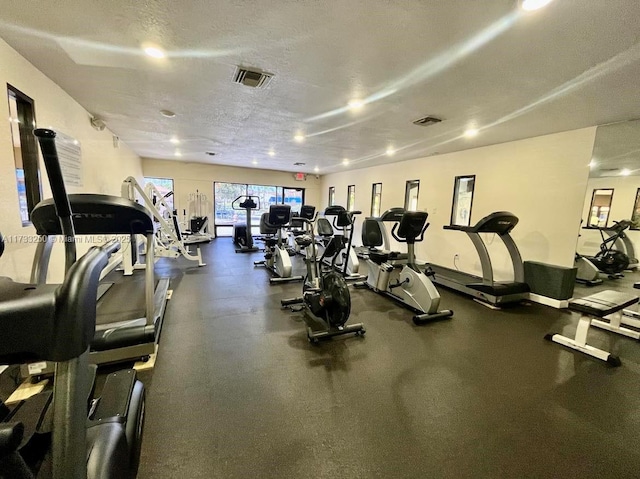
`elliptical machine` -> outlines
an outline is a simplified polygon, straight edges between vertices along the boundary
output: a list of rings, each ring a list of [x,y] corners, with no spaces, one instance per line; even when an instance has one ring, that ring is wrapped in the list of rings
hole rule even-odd
[[[258,196],[241,195],[232,202],[232,208],[235,210],[246,210],[246,225],[238,224],[234,225],[233,235],[234,243],[240,247],[235,250],[236,253],[246,253],[258,251],[258,248],[254,246],[253,242],[251,210],[260,209],[260,201]]]
[[[283,239],[283,230],[289,223],[291,215],[291,205],[271,205],[268,213],[264,213],[261,218],[260,227],[260,233],[264,235],[269,235],[264,239],[265,245],[265,259],[253,262],[255,266],[264,266],[277,277],[270,278],[270,284],[302,280],[303,276],[292,276],[292,264],[290,256]]]
[[[326,246],[321,258],[317,258],[316,242],[313,222],[305,218],[300,218],[307,227],[307,234],[296,237],[295,241],[306,251],[305,261],[307,270],[302,297],[281,300],[282,308],[301,304],[302,308],[291,307],[291,311],[304,311],[307,318],[323,325],[323,329],[315,330],[307,323],[307,338],[313,345],[322,340],[335,336],[353,333],[358,336],[364,336],[366,331],[362,323],[346,325],[351,311],[351,300],[348,286],[343,276],[335,270],[335,262],[338,255],[344,247],[344,238],[340,236],[333,236]],[[323,268],[324,258],[330,258],[330,268]],[[345,210],[342,215],[350,215]],[[352,221],[352,219],[342,219],[342,221]]]
[[[435,274],[428,268],[424,271],[420,270],[415,260],[415,243],[423,240],[425,231],[429,225],[427,221],[428,213],[420,211],[405,211],[398,222],[393,225],[391,234],[396,241],[407,244],[407,262],[392,264],[394,254],[390,252],[377,250],[383,243],[383,235],[380,221],[373,218],[366,218],[363,224],[362,235],[363,245],[370,248],[367,261],[369,272],[366,282],[356,283],[355,287],[368,287],[376,292],[390,297],[409,309],[417,313],[413,317],[413,322],[417,325],[439,319],[449,318],[453,315],[453,311],[447,310],[438,311],[440,300],[439,293],[429,278]]]
[[[27,478],[43,477],[50,467],[53,479],[132,479],[137,475],[144,415],[144,386],[136,379],[135,370],[125,370],[110,374],[102,389],[101,397],[88,403],[92,390],[88,353],[89,344],[94,334],[96,315],[96,299],[100,274],[109,261],[109,256],[119,250],[120,245],[115,239],[100,247],[93,247],[77,261],[72,213],[66,193],[54,141],[56,133],[51,130],[35,130],[40,145],[65,241],[65,279],[62,285],[19,284],[5,278],[0,281],[0,362],[12,364],[35,360],[57,361],[52,400],[49,392],[41,393],[25,401],[11,411],[0,425],[0,477]],[[9,410],[0,402],[0,414]],[[29,452],[24,451],[26,446],[31,446]],[[44,439],[51,435],[50,443]],[[34,421],[33,412],[39,416]]]
[[[613,227],[589,227],[585,229],[595,229],[599,231],[602,239],[600,246],[600,251],[594,256],[579,255],[584,259],[588,260],[601,272],[607,274],[609,279],[617,279],[625,276],[621,273],[626,270],[630,264],[630,260],[628,256],[621,251],[613,249],[617,241],[622,239],[625,235],[624,231],[631,226],[631,221],[623,221],[619,222],[614,222]],[[609,236],[605,239],[605,230]]]

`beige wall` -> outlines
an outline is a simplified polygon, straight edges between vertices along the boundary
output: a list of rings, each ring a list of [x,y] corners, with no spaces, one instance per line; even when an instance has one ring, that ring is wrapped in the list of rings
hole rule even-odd
[[[593,190],[598,189],[614,189],[608,225],[612,225],[614,220],[631,219],[638,188],[640,188],[640,176],[629,176],[625,177],[590,178],[583,201],[582,218],[586,224],[589,214]],[[602,240],[599,232],[586,230],[582,229],[578,244],[578,252],[589,255],[596,254],[599,250],[599,246]],[[634,245],[636,256],[640,254],[640,231],[627,231],[627,235],[632,241]]]
[[[269,170],[245,168],[197,163],[193,163],[143,158],[142,165],[144,176],[174,179],[174,204],[180,215],[183,209],[189,209],[188,196],[197,190],[206,195],[208,200],[207,214],[211,219],[213,215],[213,181],[252,184],[286,186],[300,188],[305,188],[305,203],[318,206],[320,201],[320,188],[321,180],[312,175],[307,175],[306,181],[295,181],[294,173]]]
[[[369,215],[372,183],[382,182],[382,211],[395,206],[404,206],[405,180],[420,179],[420,187],[418,208],[429,212],[430,226],[425,236],[425,241],[416,246],[417,258],[454,268],[454,255],[460,255],[457,264],[459,269],[479,274],[481,270],[477,253],[468,237],[464,233],[442,230],[450,220],[452,197],[455,175],[477,175],[472,210],[471,225],[493,211],[510,211],[519,217],[520,221],[512,234],[524,259],[539,261],[564,266],[572,266],[583,204],[596,128],[594,127],[441,155],[323,176],[321,206],[328,204],[328,187],[336,186],[336,203],[345,205],[348,184],[356,184],[356,208]],[[491,235],[486,235],[497,279],[508,279],[512,274],[508,255],[498,239]],[[360,222],[358,222],[355,243],[360,244]]]
[[[77,139],[81,145],[82,150],[83,188],[69,188],[70,192],[94,192],[120,195],[120,183],[127,175],[141,177],[142,172],[140,158],[121,142],[119,150],[113,147],[112,133],[107,130],[99,132],[90,127],[89,113],[59,87],[0,39],[0,85],[10,84],[34,100],[37,125],[41,127],[51,127]],[[23,227],[20,221],[13,149],[9,121],[9,112],[5,89],[4,100],[0,100],[0,117],[5,124],[0,130],[0,231],[11,238],[15,235],[35,235],[32,226]],[[7,244],[7,250],[0,260],[0,274],[24,281],[28,280],[35,246],[31,244],[11,242]],[[59,254],[52,261],[52,279],[61,277],[62,267]],[[44,198],[51,197],[43,164],[41,164]]]

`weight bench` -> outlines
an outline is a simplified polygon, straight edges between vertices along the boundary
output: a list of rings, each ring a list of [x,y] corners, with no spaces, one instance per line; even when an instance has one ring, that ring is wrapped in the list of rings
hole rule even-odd
[[[576,299],[569,302],[569,309],[581,313],[574,340],[559,334],[546,334],[546,339],[576,350],[606,362],[612,366],[621,366],[621,361],[618,357],[608,352],[586,344],[589,329],[591,325],[637,339],[640,339],[640,333],[621,326],[625,323],[636,327],[640,326],[640,320],[623,317],[625,308],[639,302],[639,297],[630,294],[607,290],[580,299]]]

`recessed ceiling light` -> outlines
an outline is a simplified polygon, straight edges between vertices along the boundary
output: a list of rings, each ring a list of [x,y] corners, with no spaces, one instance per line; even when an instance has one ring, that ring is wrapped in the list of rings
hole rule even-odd
[[[169,110],[163,109],[164,110],[160,110],[161,115],[168,118],[173,118],[176,116],[175,112]]]
[[[258,163],[258,161],[254,159],[252,162],[253,165],[257,165]]]
[[[348,158],[344,158],[342,161],[343,166],[344,165],[348,165],[349,164],[349,160]]]
[[[348,102],[348,108],[352,110],[357,110],[361,109],[364,105],[364,101],[363,101],[359,99],[353,99]]]
[[[629,176],[631,174],[631,170],[625,168],[621,170],[620,175],[625,176]]]
[[[315,166],[317,167],[314,167],[314,171],[317,172],[319,172],[319,167]]]
[[[544,7],[549,4],[553,0],[522,0],[521,7],[523,10],[528,11],[532,11],[537,10]]]
[[[175,151],[175,156],[178,157],[182,157],[182,153],[179,151]]]
[[[388,156],[393,156],[395,154],[395,150],[391,147],[389,147],[388,149],[387,147],[386,154]]]
[[[464,132],[464,136],[468,138],[470,138],[474,137],[478,135],[479,131],[477,128],[469,128]]]
[[[596,167],[597,167],[598,164],[596,160],[592,159],[589,164],[590,168],[592,169]]]
[[[272,157],[275,156],[275,151],[273,150],[269,150],[268,155]]]
[[[144,53],[149,56],[153,58],[161,59],[166,57],[166,53],[161,48],[149,46],[144,48]]]
[[[299,143],[301,143],[305,140],[305,136],[301,134],[297,134],[294,136],[294,140]]]
[[[180,144],[180,140],[178,138],[174,137],[170,139],[170,142],[175,145],[176,145]]]

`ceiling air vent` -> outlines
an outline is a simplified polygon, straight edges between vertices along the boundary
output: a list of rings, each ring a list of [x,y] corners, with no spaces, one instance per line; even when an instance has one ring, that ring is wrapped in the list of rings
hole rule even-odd
[[[263,88],[267,86],[273,76],[273,74],[262,71],[258,69],[251,69],[238,66],[234,78],[234,82],[255,88]]]
[[[413,121],[413,124],[420,126],[428,126],[436,124],[441,122],[442,120],[436,117],[432,116],[427,116]]]

